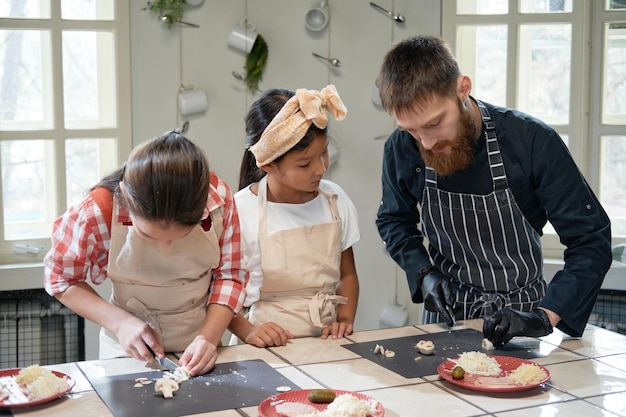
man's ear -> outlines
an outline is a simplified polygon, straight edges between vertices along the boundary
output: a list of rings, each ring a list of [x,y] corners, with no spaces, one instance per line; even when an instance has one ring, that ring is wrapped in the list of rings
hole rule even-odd
[[[461,75],[457,81],[457,95],[461,101],[461,102],[465,102],[469,96],[471,92],[471,79],[465,75]]]

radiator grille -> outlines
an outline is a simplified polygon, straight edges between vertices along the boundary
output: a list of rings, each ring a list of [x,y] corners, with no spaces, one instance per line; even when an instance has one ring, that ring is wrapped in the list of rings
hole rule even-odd
[[[45,365],[68,362],[85,360],[84,326],[84,319],[74,313],[48,294],[42,289],[27,290],[0,291],[0,368],[23,367],[29,366],[34,364]]]
[[[626,291],[620,290],[601,289],[598,296],[590,317],[588,321],[590,323],[622,334],[626,334]]]

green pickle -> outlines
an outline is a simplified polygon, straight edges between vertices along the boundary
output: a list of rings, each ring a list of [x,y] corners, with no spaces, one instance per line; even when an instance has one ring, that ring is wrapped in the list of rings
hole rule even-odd
[[[458,380],[460,380],[464,378],[464,376],[465,372],[463,368],[459,366],[455,366],[452,371],[452,375],[453,379]]]
[[[325,389],[314,389],[309,392],[308,397],[309,401],[316,403],[329,403],[333,402],[336,396],[335,392],[331,390]]]

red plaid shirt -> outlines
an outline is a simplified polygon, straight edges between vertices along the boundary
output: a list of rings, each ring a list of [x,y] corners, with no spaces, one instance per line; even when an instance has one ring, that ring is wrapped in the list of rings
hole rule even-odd
[[[91,196],[87,196],[82,202],[70,208],[53,223],[52,246],[44,259],[44,283],[46,291],[51,295],[63,292],[70,286],[80,282],[86,282],[88,276],[96,286],[107,280],[108,261],[111,237],[104,214]],[[209,212],[219,207],[223,217],[223,231],[219,241],[221,257],[218,267],[212,271],[213,277],[209,290],[208,303],[215,303],[229,306],[236,314],[241,310],[245,296],[244,288],[249,278],[248,272],[242,265],[240,228],[238,214],[231,189],[219,176],[216,188],[211,184],[207,206]],[[130,221],[127,210],[120,205],[120,221]]]

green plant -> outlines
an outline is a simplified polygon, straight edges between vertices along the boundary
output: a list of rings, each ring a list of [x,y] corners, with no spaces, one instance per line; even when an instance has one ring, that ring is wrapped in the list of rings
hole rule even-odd
[[[157,0],[155,1],[148,1],[146,6],[141,10],[147,10],[156,15],[160,19],[165,20],[169,29],[173,24],[182,20],[184,12],[183,8],[187,1],[185,0]]]
[[[248,54],[246,58],[245,68],[246,74],[244,78],[244,81],[250,92],[254,93],[259,89],[258,85],[262,79],[263,73],[267,62],[269,51],[268,45],[264,38],[259,34],[256,39],[251,50]]]

